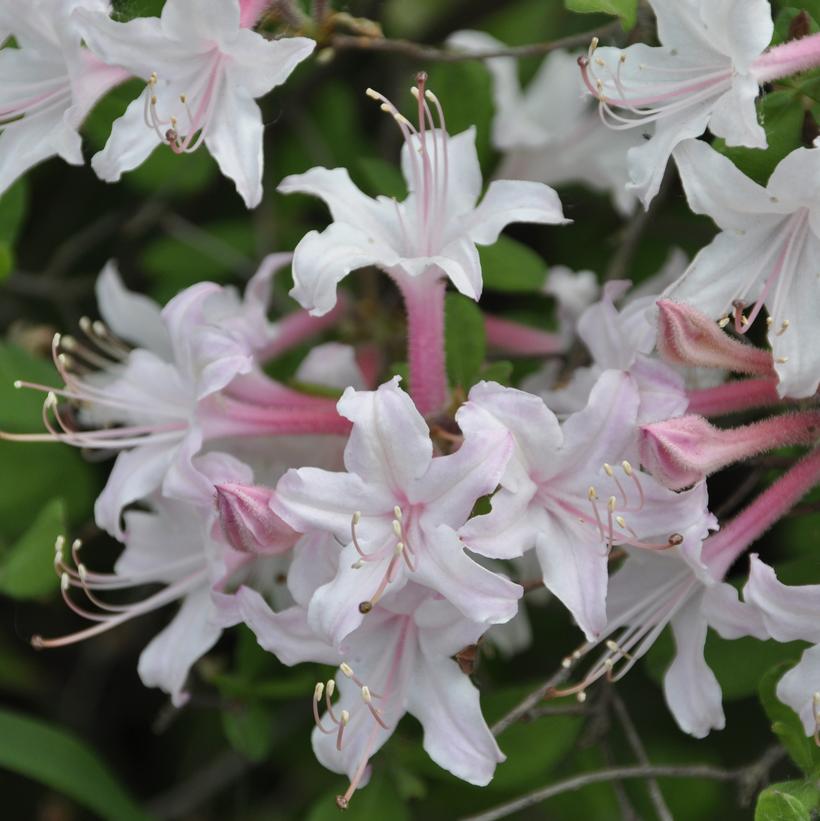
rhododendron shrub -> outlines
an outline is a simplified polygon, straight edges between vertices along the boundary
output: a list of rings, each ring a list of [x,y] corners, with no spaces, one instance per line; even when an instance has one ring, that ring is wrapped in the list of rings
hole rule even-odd
[[[806,0],[521,0],[500,4],[230,0],[0,0],[0,397],[0,778],[7,817],[204,818],[498,819],[505,817],[808,820],[820,813],[820,406],[820,97],[820,8]]]

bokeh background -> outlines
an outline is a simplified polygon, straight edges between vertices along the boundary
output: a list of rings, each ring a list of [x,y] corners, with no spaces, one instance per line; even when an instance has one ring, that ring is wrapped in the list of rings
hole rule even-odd
[[[0,442],[0,785],[3,818],[71,821],[102,816],[115,819],[329,819],[338,816],[333,796],[344,790],[345,779],[321,769],[310,750],[310,697],[321,668],[285,668],[261,650],[246,628],[231,630],[195,669],[190,704],[175,711],[160,691],[144,689],[135,673],[139,651],[167,621],[168,611],[148,615],[91,641],[61,650],[37,652],[28,644],[32,634],[59,635],[83,626],[63,605],[51,562],[56,534],[84,539],[87,563],[110,568],[118,547],[93,525],[92,504],[110,466],[62,445]],[[146,164],[114,186],[99,181],[90,169],[50,160],[0,198],[0,429],[39,432],[42,396],[13,389],[15,378],[58,384],[48,356],[54,331],[75,332],[81,316],[95,317],[94,277],[109,258],[117,259],[128,285],[162,302],[200,279],[241,285],[266,253],[292,249],[307,230],[327,224],[321,202],[274,192],[280,178],[318,165],[345,166],[365,192],[402,195],[403,182],[396,165],[401,135],[363,91],[373,85],[410,113],[413,75],[424,68],[445,109],[451,133],[475,124],[486,179],[500,160],[490,145],[491,100],[489,74],[478,62],[424,64],[405,55],[351,50],[306,61],[284,86],[262,101],[266,125],[264,202],[250,214],[205,150],[180,158],[161,146]],[[478,811],[572,774],[635,761],[617,712],[625,705],[653,763],[708,763],[731,768],[752,762],[776,741],[757,692],[767,671],[800,653],[800,646],[711,637],[706,653],[723,687],[728,729],[700,742],[681,734],[667,712],[658,683],[673,649],[667,635],[614,691],[603,683],[583,706],[559,702],[559,711],[513,727],[499,739],[508,759],[486,790],[467,786],[436,767],[421,750],[419,724],[409,717],[375,761],[372,783],[354,799],[348,819],[450,819]],[[570,186],[560,191],[572,227],[513,227],[501,244],[482,253],[487,290],[481,307],[544,328],[555,328],[554,303],[538,292],[549,263],[604,273],[634,222],[616,215],[608,197]],[[336,8],[380,23],[386,35],[437,45],[457,29],[478,28],[511,45],[544,41],[612,22],[610,17],[567,13],[561,0],[361,0]],[[562,607],[535,597],[526,604],[534,637],[529,651],[509,659],[483,648],[474,674],[490,723],[552,672],[581,639]],[[656,272],[673,247],[693,254],[714,235],[711,221],[693,216],[673,179],[644,229],[627,274],[637,282]],[[357,305],[332,338],[351,343],[374,339],[397,364],[404,357],[401,305],[387,278],[364,271],[348,280]],[[767,96],[762,113],[772,148],[767,152],[731,152],[742,168],[763,182],[780,157],[812,137],[816,80]],[[519,817],[556,819],[654,817],[645,782],[623,782],[561,795]],[[759,782],[739,796],[736,783],[662,779],[663,793],[676,819],[748,819]],[[820,581],[820,560],[814,555],[820,524],[811,499],[767,536],[760,551],[785,563],[784,580]],[[737,491],[764,487],[788,453],[724,473],[709,486],[714,508],[737,506]],[[102,146],[113,119],[141,89],[136,80],[104,97],[84,128],[86,157]],[[157,13],[162,2],[114,2],[120,18]],[[820,17],[820,2],[797,2],[777,8],[780,35],[800,6]],[[290,379],[306,348],[275,362],[271,373]],[[277,281],[274,314],[292,310],[286,275]],[[784,756],[767,779],[799,778],[798,767]],[[642,9],[632,39],[652,39],[652,17]],[[509,371],[512,385],[538,363],[517,360]],[[520,60],[521,79],[531,77],[540,60]]]

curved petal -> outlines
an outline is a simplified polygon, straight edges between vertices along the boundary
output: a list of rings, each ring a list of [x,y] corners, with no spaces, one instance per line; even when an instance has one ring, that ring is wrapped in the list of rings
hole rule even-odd
[[[725,725],[720,685],[705,660],[703,653],[707,630],[707,621],[701,610],[701,596],[695,596],[670,620],[677,650],[675,658],[664,678],[664,692],[668,706],[681,729],[698,738],[703,738],[713,729],[722,729]]]
[[[564,217],[560,200],[556,192],[551,188],[542,183],[529,181],[497,180],[491,183],[480,204],[467,219],[465,227],[472,241],[482,245],[490,245],[496,242],[502,230],[511,223],[518,222],[561,225],[571,222]]]
[[[338,413],[354,423],[345,451],[345,467],[369,483],[385,486],[397,499],[409,494],[416,483],[431,467],[433,448],[427,425],[409,395],[399,387],[400,377],[396,377],[383,384],[374,391],[357,391],[349,387],[337,404]]]
[[[593,529],[574,524],[570,517],[549,516],[536,536],[536,552],[542,572],[545,586],[566,606],[589,641],[595,641],[601,634],[607,624],[606,601],[608,578],[608,551]]]
[[[536,534],[543,525],[543,520],[546,515],[540,505],[531,501],[538,487],[531,482],[528,491],[521,487],[514,493],[505,489],[500,490],[493,496],[491,513],[471,518],[459,531],[459,535],[470,550],[490,558],[507,559],[521,556],[535,545]]]
[[[354,270],[371,265],[388,268],[399,263],[399,257],[392,249],[375,243],[371,237],[351,224],[334,222],[322,232],[311,231],[302,238],[294,251],[293,270],[294,286],[289,294],[314,316],[321,316],[329,312],[336,304],[336,290],[338,283]]]
[[[312,53],[316,45],[314,40],[304,37],[284,37],[269,41],[256,32],[246,28],[238,31],[229,44],[225,44],[224,51],[232,57],[232,65],[228,67],[229,75],[239,74],[238,78],[251,96],[255,98],[261,97],[275,87],[284,83],[296,67]]]
[[[111,330],[120,338],[139,347],[144,347],[168,361],[173,357],[168,332],[161,318],[161,310],[159,305],[144,295],[130,291],[124,286],[115,262],[108,261],[96,281],[95,293],[100,314]]]
[[[465,553],[463,544],[456,533],[444,524],[431,533],[425,533],[425,543],[419,555],[413,579],[438,592],[468,618],[481,623],[490,624],[506,622],[516,614],[519,600],[523,592],[522,588],[500,575],[492,572],[481,566]]]
[[[188,696],[183,690],[191,666],[215,644],[222,632],[221,628],[210,621],[211,606],[207,586],[187,594],[179,611],[169,625],[153,639],[141,653],[138,664],[138,674],[146,687],[158,687],[171,695],[173,703],[177,706],[183,705]]]
[[[237,191],[249,209],[256,208],[262,197],[263,147],[263,127],[261,111],[251,95],[243,86],[231,86],[229,78],[223,77],[213,105],[214,109],[211,119],[205,128],[205,143],[217,162],[223,174],[234,181]]]
[[[113,123],[110,135],[103,149],[92,157],[91,166],[98,176],[107,182],[118,182],[123,173],[141,165],[161,142],[159,135],[145,123],[144,108],[145,104],[142,95],[130,103],[124,114]]]
[[[132,503],[148,496],[159,487],[175,452],[175,448],[165,444],[144,445],[131,451],[126,451],[119,454],[105,486],[95,502],[94,511],[96,524],[119,540],[123,541],[123,531],[120,519],[123,508]]]
[[[497,487],[513,449],[513,441],[510,434],[503,432],[492,437],[485,437],[480,441],[470,436],[455,453],[433,459],[427,472],[414,483],[410,500],[426,503],[422,518],[423,522],[430,521],[457,529],[465,523],[478,498],[492,492]]]
[[[751,554],[750,559],[750,568],[749,577],[743,591],[745,601],[758,611],[769,634],[778,641],[785,642],[797,640],[820,641],[820,585],[807,585],[791,586],[780,583],[773,569],[758,558],[757,554]]]
[[[805,651],[797,665],[787,672],[779,681],[776,690],[777,697],[785,704],[792,708],[799,716],[807,736],[812,736],[817,730],[817,708],[815,702],[815,695],[818,691],[818,682],[820,682],[820,646],[812,646]]]
[[[469,783],[484,786],[491,780],[497,763],[505,760],[481,713],[478,690],[452,659],[426,656],[423,652],[418,656],[411,685],[407,692],[407,710],[421,722],[424,731],[423,746],[428,755],[440,766]]]
[[[722,638],[734,639],[746,636],[753,636],[761,640],[771,638],[766,628],[762,614],[747,602],[740,602],[737,589],[726,583],[719,583],[706,588],[703,598],[703,613],[710,627],[716,630]]]
[[[340,660],[339,652],[329,644],[318,637],[308,625],[306,608],[300,607],[292,607],[279,613],[274,613],[260,594],[248,587],[241,587],[236,594],[242,619],[255,635],[260,646],[267,651],[273,653],[284,665],[291,666],[304,662],[310,662],[333,665],[338,664]]]
[[[724,138],[728,146],[740,146],[763,149],[767,147],[766,134],[758,119],[755,101],[760,92],[759,86],[755,78],[748,76],[734,76],[731,89],[716,101],[709,123],[709,129],[714,135]]]
[[[774,30],[770,0],[729,0],[721,3],[707,2],[700,2],[700,16],[711,42],[725,54],[729,55],[736,70],[741,73],[748,71],[754,61],[769,46]]]

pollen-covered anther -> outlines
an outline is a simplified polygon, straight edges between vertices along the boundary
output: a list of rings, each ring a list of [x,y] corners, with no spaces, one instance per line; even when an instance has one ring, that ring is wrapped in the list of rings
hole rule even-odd
[[[354,677],[354,671],[346,662],[342,662],[339,666],[340,671],[348,678],[351,679]]]
[[[358,606],[358,610],[361,614],[365,615],[371,612],[373,608],[373,604],[370,600],[365,600],[360,602]]]
[[[576,699],[579,703],[583,704],[586,700],[587,698],[586,691],[582,690],[576,694]]]
[[[672,533],[668,538],[668,544],[671,546],[677,546],[683,543],[684,537],[679,533]]]
[[[607,503],[607,507],[610,512],[614,512],[616,508],[617,501],[615,496],[609,496]]]
[[[320,702],[323,696],[324,692],[324,683],[320,681],[316,683],[314,690],[314,699],[316,702]]]
[[[364,684],[361,688],[361,695],[363,700],[366,704],[370,704],[372,701],[372,696],[368,686]]]
[[[590,486],[587,493],[589,501],[595,501],[599,498],[596,490],[594,486]]]
[[[630,463],[626,459],[622,463],[622,468],[625,474],[629,477],[633,477],[633,469]]]

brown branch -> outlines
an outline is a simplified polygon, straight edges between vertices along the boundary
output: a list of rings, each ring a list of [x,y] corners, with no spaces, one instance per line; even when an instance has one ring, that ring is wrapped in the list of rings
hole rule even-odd
[[[749,768],[745,767],[740,770],[727,770],[705,765],[648,765],[613,767],[572,777],[540,789],[475,816],[466,817],[461,821],[494,821],[530,807],[561,793],[580,789],[593,784],[617,780],[638,779],[659,777],[705,779],[721,781],[739,781],[745,778]]]
[[[506,48],[470,52],[448,48],[441,48],[401,39],[379,38],[341,34],[336,34],[331,37],[327,45],[337,51],[364,51],[399,54],[422,62],[461,62],[471,60],[484,60],[499,57],[519,58],[544,55],[558,49],[569,49],[587,46],[594,37],[604,39],[620,31],[619,23],[614,22],[606,26],[550,41]]]

